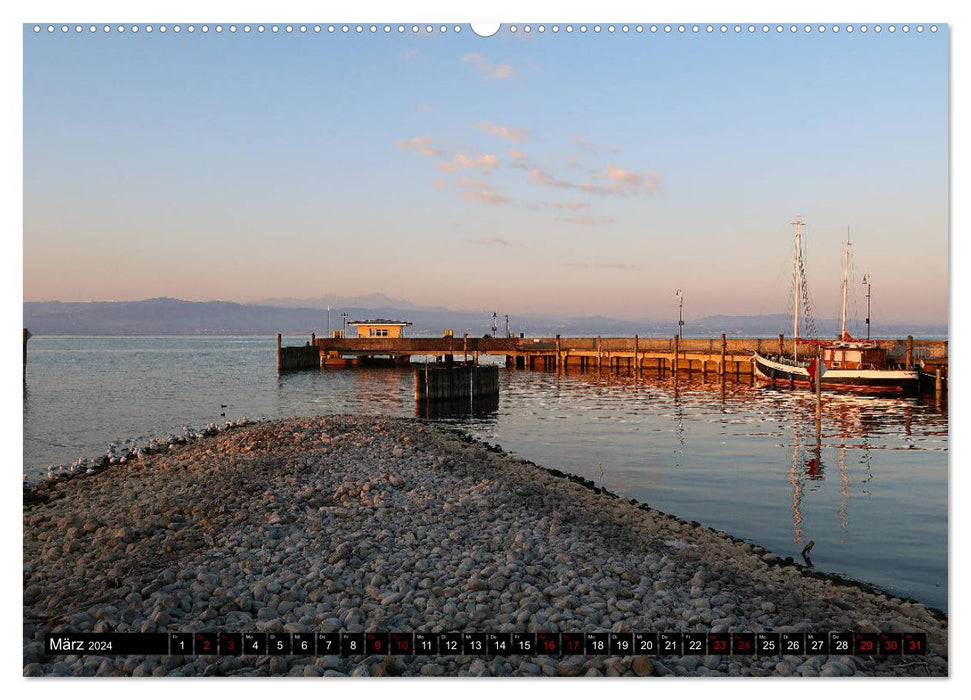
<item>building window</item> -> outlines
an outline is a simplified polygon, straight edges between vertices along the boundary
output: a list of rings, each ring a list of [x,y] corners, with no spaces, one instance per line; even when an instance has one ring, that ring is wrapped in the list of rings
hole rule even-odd
[[[369,328],[369,337],[387,337],[389,334],[387,328]]]

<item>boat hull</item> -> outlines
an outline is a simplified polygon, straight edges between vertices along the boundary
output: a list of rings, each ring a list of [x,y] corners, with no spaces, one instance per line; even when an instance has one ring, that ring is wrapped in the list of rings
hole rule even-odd
[[[822,376],[821,387],[826,390],[862,393],[910,395],[918,393],[919,385],[919,375],[917,370],[827,370]],[[811,389],[815,388],[807,369],[784,364],[756,354],[753,358],[755,377],[761,382],[781,386],[787,386]]]

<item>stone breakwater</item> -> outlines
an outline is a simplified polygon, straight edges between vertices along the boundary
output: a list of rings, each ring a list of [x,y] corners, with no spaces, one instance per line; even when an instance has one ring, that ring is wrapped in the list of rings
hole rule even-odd
[[[947,675],[947,620],[923,606],[835,581],[818,579],[746,542],[594,489],[592,485],[514,458],[455,433],[414,420],[337,416],[259,423],[217,433],[76,479],[54,481],[24,499],[24,675],[114,676],[286,675],[293,676],[547,676],[744,675],[748,676]],[[353,631],[823,631],[844,630],[927,632],[929,655],[922,657],[593,657],[175,656],[44,656],[45,632],[264,631],[303,632]]]

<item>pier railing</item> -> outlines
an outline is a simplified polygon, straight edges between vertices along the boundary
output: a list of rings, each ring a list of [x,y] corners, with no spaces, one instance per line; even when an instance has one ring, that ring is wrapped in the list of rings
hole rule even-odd
[[[563,352],[615,352],[664,353],[675,352],[675,338],[558,337],[512,338],[476,338],[472,337],[432,338],[410,338],[316,338],[315,343],[319,350],[353,354],[460,354],[464,352],[485,354]],[[905,359],[910,348],[914,359],[942,359],[948,356],[947,341],[899,339],[901,340],[874,340],[879,346],[887,349],[890,357],[897,360]],[[777,352],[781,341],[785,347],[791,342],[791,337],[773,338],[724,338],[724,349],[727,354],[752,354],[756,352]],[[696,353],[717,354],[722,352],[722,337],[709,338],[681,338],[677,341],[679,353]]]

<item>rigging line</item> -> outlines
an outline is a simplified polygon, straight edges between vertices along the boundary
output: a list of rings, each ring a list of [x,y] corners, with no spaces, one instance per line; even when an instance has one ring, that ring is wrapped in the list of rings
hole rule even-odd
[[[800,258],[800,269],[802,305],[806,320],[805,327],[807,332],[806,334],[809,338],[818,339],[818,335],[815,322],[813,310],[813,304],[810,295],[806,276],[804,259]]]

